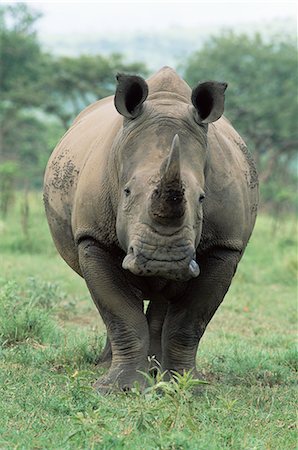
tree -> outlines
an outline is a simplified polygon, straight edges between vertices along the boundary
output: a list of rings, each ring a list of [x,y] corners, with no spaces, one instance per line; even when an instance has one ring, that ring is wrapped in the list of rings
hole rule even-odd
[[[34,23],[38,19],[38,15],[30,12],[27,6],[21,3],[17,3],[9,6],[0,6],[0,56],[1,74],[0,81],[1,103],[5,102],[8,108],[18,108],[35,106],[39,106],[40,100],[36,87],[36,83],[39,83],[41,72],[42,53],[35,33],[33,30]]]
[[[252,36],[242,34],[238,35],[231,32],[225,32],[220,35],[212,37],[201,50],[193,54],[188,61],[185,72],[185,77],[192,86],[199,80],[210,79],[222,80],[229,82],[229,88],[226,94],[226,114],[247,142],[255,157],[260,174],[261,183],[271,181],[283,173],[285,177],[289,177],[298,146],[297,116],[298,112],[297,97],[297,61],[295,40],[288,36],[282,38],[277,36],[266,42],[259,33]]]
[[[0,86],[0,123],[0,161],[14,160],[28,163],[32,163],[33,153],[37,153],[35,144],[42,146],[44,142],[43,135],[44,127],[40,120],[32,115],[32,108],[39,108],[45,94],[36,87],[40,84],[43,56],[34,29],[34,24],[39,15],[30,11],[26,5],[19,3],[11,5],[0,6],[0,63],[1,67]]]
[[[113,94],[115,87],[115,76],[118,71],[133,72],[139,73],[143,75],[147,73],[145,65],[141,63],[124,64],[122,55],[117,54],[113,54],[107,57],[99,55],[81,55],[75,58],[67,57],[54,58],[48,62],[45,79],[45,85],[44,89],[49,93],[44,105],[45,111],[58,117],[64,128],[68,128],[71,122],[79,113],[84,108],[91,103],[106,96]]]
[[[105,57],[98,55],[93,56],[83,55],[76,58],[56,57],[45,53],[40,46],[34,27],[40,15],[21,2],[12,5],[0,6],[0,64],[1,68],[0,81],[0,164],[12,161],[18,162],[22,169],[18,175],[18,182],[24,184],[36,187],[42,184],[42,173],[50,152],[61,135],[69,126],[71,122],[80,111],[90,103],[114,92],[115,76],[117,71],[138,72],[144,75],[147,69],[140,63],[125,64],[121,55],[113,55]]]

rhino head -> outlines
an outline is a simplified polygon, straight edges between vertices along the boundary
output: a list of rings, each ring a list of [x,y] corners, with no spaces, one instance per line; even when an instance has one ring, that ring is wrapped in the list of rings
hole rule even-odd
[[[178,91],[156,92],[148,96],[149,89],[145,80],[141,77],[124,75],[117,75],[118,84],[114,100],[117,111],[124,117],[123,126],[118,134],[115,148],[119,188],[116,225],[117,237],[121,247],[127,253],[121,266],[138,276],[156,276],[168,279],[185,281],[198,276],[200,272],[199,263],[196,259],[196,250],[201,239],[203,219],[203,202],[205,198],[205,173],[208,165],[207,136],[208,124],[220,118],[224,108],[224,93],[227,83],[207,82],[201,83],[192,90],[175,74]]]

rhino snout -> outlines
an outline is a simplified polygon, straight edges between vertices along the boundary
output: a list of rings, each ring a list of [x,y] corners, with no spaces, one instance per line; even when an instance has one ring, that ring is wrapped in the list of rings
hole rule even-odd
[[[195,256],[191,257],[190,254],[193,254],[193,250],[189,248],[184,251],[181,255],[177,255],[177,253],[173,253],[172,257],[168,252],[164,255],[162,255],[162,248],[160,253],[156,251],[150,255],[141,253],[136,247],[130,246],[126,256],[123,260],[122,265],[123,269],[128,270],[134,274],[140,276],[156,276],[181,281],[185,281],[199,276],[200,272],[199,266],[195,259]],[[157,259],[156,254],[160,255],[160,259]]]

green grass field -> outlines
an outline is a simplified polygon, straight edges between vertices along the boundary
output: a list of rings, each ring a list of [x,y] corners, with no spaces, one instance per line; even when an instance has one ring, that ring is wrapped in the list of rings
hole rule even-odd
[[[100,396],[92,390],[91,385],[102,372],[95,363],[104,342],[104,328],[83,282],[64,262],[57,254],[51,241],[42,208],[41,193],[31,193],[29,200],[30,213],[28,226],[23,230],[22,199],[20,195],[8,217],[0,223],[0,449],[74,449],[78,448],[113,449],[211,449],[297,449],[296,413],[297,391],[297,357],[295,346],[297,327],[297,223],[291,218],[277,221],[268,216],[259,216],[256,228],[229,292],[203,337],[197,358],[199,369],[208,383],[196,387],[187,374],[179,379],[149,387],[145,393],[140,393],[137,388],[127,394],[122,393]]]

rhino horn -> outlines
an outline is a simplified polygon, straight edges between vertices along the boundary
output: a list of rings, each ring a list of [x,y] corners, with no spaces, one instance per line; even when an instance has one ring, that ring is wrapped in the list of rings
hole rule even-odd
[[[166,185],[173,183],[177,183],[177,184],[181,182],[180,165],[180,140],[178,134],[176,134],[173,139],[169,156],[164,160],[161,166],[160,170],[161,180],[161,184]]]
[[[176,134],[173,140],[169,156],[161,163],[160,172],[161,179],[157,187],[154,191],[151,198],[151,213],[154,219],[160,223],[165,224],[170,222],[174,224],[174,222],[181,221],[185,212],[185,204],[184,191],[181,178],[180,157],[180,143],[179,136]]]

